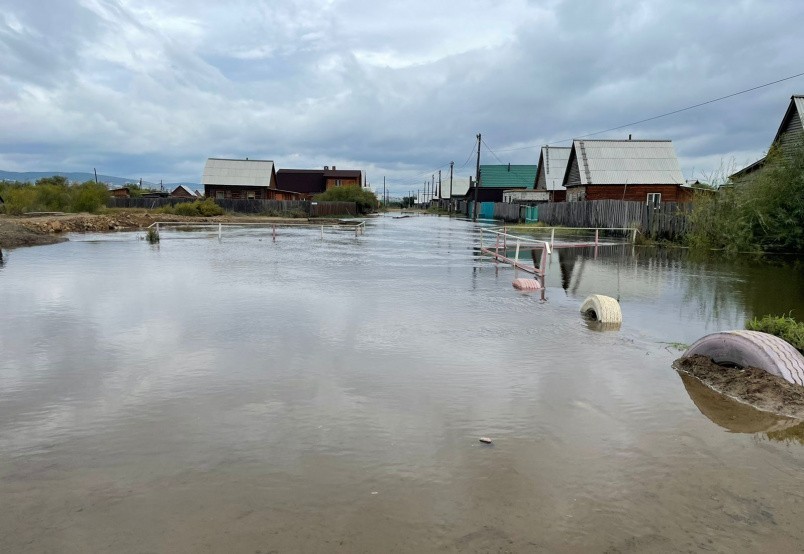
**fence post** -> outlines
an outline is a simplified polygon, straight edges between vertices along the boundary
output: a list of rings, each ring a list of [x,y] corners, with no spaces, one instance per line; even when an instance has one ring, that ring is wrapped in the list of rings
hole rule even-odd
[[[555,228],[552,228],[551,233],[550,244],[551,250],[552,250],[554,243]]]
[[[222,224],[220,223],[219,222],[218,235],[219,240],[221,240],[222,236]]]
[[[321,240],[325,239],[324,238],[324,227],[322,224],[321,229]]]
[[[637,230],[638,229],[634,228],[632,234],[632,243],[635,243],[636,239]]]
[[[518,238],[516,242],[515,259],[515,268],[518,266],[519,258],[520,245],[520,241]]]
[[[597,246],[599,242],[599,229],[596,228],[595,231],[595,246]]]
[[[272,237],[274,243],[276,240],[276,228],[275,224],[272,224]]]

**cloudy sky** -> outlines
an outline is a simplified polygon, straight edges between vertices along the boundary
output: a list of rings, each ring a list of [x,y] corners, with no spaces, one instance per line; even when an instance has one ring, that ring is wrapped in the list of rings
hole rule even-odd
[[[421,185],[426,175],[454,160],[458,175],[469,175],[474,161],[470,156],[478,131],[490,149],[482,148],[483,163],[516,163],[537,163],[540,146],[622,125],[804,72],[803,3],[799,0],[438,0],[385,3],[375,0],[234,0],[209,2],[182,0],[0,0],[0,169],[12,171],[87,171],[150,180],[199,182],[205,159],[210,156],[273,159],[279,168],[313,168],[328,165],[364,169],[375,189],[385,175],[396,195]],[[804,76],[717,103],[595,137],[673,139],[686,177],[705,178],[723,166],[742,166],[762,155],[773,138],[792,93],[804,93]]]

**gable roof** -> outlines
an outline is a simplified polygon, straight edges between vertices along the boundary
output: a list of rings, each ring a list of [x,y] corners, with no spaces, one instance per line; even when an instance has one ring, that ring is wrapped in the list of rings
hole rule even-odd
[[[192,196],[200,196],[199,192],[191,189],[187,186],[183,184],[179,184],[173,191],[171,194],[174,194],[178,189],[182,189],[186,192]]]
[[[536,178],[534,186],[538,186],[539,176],[544,175],[545,190],[565,190],[563,183],[569,157],[571,151],[571,147],[557,147],[543,146],[541,150]]]
[[[567,186],[570,174],[574,169],[573,165],[577,164],[580,181],[573,184],[588,185],[655,184],[666,184],[683,185],[685,181],[671,140],[574,140],[568,162],[568,166],[562,185]]]
[[[771,145],[780,143],[785,132],[789,132],[793,129],[800,130],[804,127],[804,95],[792,95],[790,102]],[[745,176],[763,167],[767,158],[765,156],[729,176],[732,179]]]
[[[272,177],[275,173],[274,162],[269,160],[252,160],[209,158],[206,162],[202,179],[202,185],[209,185],[250,186],[257,187],[271,187]]]
[[[793,95],[774,139],[774,143],[778,142],[791,123],[796,123],[799,128],[804,124],[804,95]],[[790,121],[797,117],[797,121]]]
[[[504,165],[481,165],[481,188],[501,188],[505,189],[518,188],[534,188],[535,180],[537,169],[537,165],[518,165],[506,164]]]

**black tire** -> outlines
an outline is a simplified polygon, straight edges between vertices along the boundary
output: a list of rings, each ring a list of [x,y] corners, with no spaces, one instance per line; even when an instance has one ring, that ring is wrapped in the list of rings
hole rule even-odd
[[[741,367],[755,367],[782,378],[791,383],[804,386],[804,356],[790,344],[776,336],[756,331],[737,330],[710,334],[696,341],[685,353],[683,357],[698,355],[706,356],[719,365],[735,365]]]

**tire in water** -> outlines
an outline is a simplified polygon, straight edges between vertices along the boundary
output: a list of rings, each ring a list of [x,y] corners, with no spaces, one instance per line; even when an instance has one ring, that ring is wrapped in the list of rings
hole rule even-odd
[[[622,315],[620,306],[616,299],[608,296],[595,294],[588,296],[582,304],[580,309],[581,313],[593,319],[602,323],[607,323],[620,324],[622,321]]]
[[[791,383],[804,386],[804,356],[790,344],[778,337],[763,332],[743,330],[736,330],[710,334],[703,337],[691,345],[683,357],[698,355],[706,356],[719,365],[735,365],[741,367],[755,367],[782,378]]]

